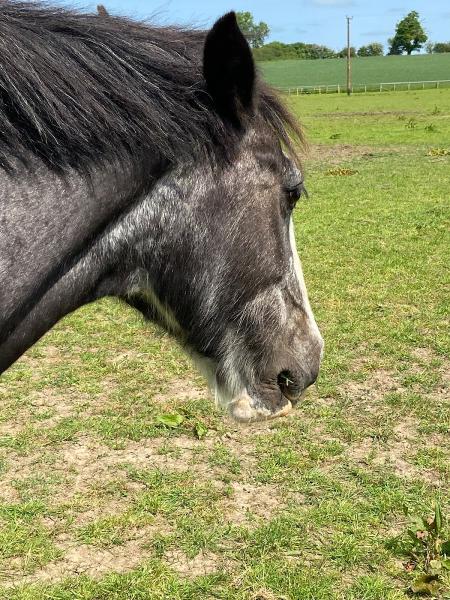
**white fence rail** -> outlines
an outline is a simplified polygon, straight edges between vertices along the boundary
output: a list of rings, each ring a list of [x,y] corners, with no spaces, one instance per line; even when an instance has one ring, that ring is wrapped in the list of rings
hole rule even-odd
[[[442,87],[450,87],[450,80],[435,80],[431,81],[397,82],[387,82],[376,84],[360,84],[352,86],[352,93],[362,93],[375,92],[426,89],[438,89]],[[334,85],[300,86],[290,87],[278,87],[279,90],[290,95],[313,94],[346,93],[348,88],[344,85],[338,84]]]

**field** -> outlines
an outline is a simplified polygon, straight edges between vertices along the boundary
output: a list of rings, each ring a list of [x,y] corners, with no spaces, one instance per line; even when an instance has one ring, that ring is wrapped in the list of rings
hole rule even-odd
[[[408,600],[412,583],[429,568],[431,540],[408,535],[415,518],[432,516],[437,502],[444,516],[441,538],[450,538],[449,272],[450,258],[449,215],[450,152],[450,90],[351,97],[311,96],[292,99],[292,108],[302,117],[311,146],[305,164],[310,197],[295,210],[297,239],[313,307],[327,345],[320,381],[288,418],[251,426],[236,426],[213,407],[200,377],[170,338],[112,300],[84,308],[63,321],[1,378],[0,393],[0,599],[10,600]],[[450,572],[441,569],[434,597],[443,598],[450,592]],[[164,415],[175,412],[181,415],[178,426]]]
[[[397,82],[444,80],[450,80],[450,54],[434,54],[432,55],[400,56],[390,56],[359,58],[353,59],[353,84],[358,85]],[[346,59],[326,59],[324,60],[289,60],[262,62],[258,64],[265,77],[274,85],[280,87],[315,86],[322,85],[344,85],[346,81]]]

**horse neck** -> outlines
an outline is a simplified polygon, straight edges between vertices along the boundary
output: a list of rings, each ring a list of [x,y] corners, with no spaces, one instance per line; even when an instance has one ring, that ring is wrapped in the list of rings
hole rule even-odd
[[[136,201],[136,190],[131,183],[121,183],[106,172],[99,172],[89,181],[73,173],[63,179],[43,169],[21,178],[2,175],[0,201],[0,373],[6,369],[61,318],[86,303],[106,295],[120,295],[123,291],[123,283],[113,269],[121,250],[121,243],[125,236],[121,218]]]

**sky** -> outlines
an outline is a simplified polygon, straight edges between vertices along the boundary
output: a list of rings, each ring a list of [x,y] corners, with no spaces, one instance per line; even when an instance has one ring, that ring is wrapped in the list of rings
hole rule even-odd
[[[264,21],[269,25],[271,32],[269,41],[277,40],[288,43],[296,41],[323,44],[335,49],[342,49],[346,44],[346,15],[353,16],[352,27],[352,45],[358,47],[377,40],[387,46],[387,39],[393,35],[396,23],[411,10],[418,11],[430,41],[450,41],[450,0],[99,0],[113,13],[129,15],[138,18],[147,18],[156,13],[160,22],[183,24],[194,24],[207,28],[222,14],[230,10],[243,11],[250,11],[257,22]],[[59,3],[75,5],[91,10],[95,9],[97,2],[75,0],[71,2],[63,0]]]

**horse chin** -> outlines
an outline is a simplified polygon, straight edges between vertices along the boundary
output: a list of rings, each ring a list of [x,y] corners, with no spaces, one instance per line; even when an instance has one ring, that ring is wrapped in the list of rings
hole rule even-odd
[[[235,399],[229,404],[229,408],[230,416],[235,420],[242,423],[247,423],[266,420],[284,416],[288,414],[292,410],[293,406],[291,401],[283,395],[282,402],[275,408],[265,406],[261,400],[256,400],[246,392]]]

